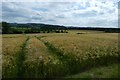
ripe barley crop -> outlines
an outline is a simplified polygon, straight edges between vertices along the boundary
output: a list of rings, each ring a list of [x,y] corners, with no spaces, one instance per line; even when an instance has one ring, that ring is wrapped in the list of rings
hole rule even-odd
[[[105,65],[115,61],[116,63],[119,56],[118,49],[118,34],[111,33],[107,34],[103,33],[97,33],[95,34],[83,34],[79,35],[75,34],[68,34],[60,36],[53,36],[55,37],[51,36],[43,37],[42,40],[51,44],[56,47],[56,48],[61,50],[65,55],[70,55],[75,56],[73,60],[77,60],[81,63],[75,66],[77,67],[75,69],[79,68],[83,69],[91,67],[89,66]],[[75,70],[77,71],[79,70]]]
[[[62,64],[53,54],[51,57],[51,54],[48,50],[46,46],[40,41],[36,38],[34,37],[32,38],[28,41],[28,43],[26,57],[26,59],[24,63],[25,67],[25,77],[38,78],[54,77],[58,76],[63,75],[63,73],[61,74],[62,73],[58,71],[61,71],[62,65]]]
[[[2,35],[0,33],[0,78],[2,78]]]
[[[20,47],[25,40],[27,38],[23,36],[19,37],[9,38],[5,38],[3,34],[2,43],[2,65],[3,69],[2,67],[3,72],[2,70],[3,74],[2,72],[3,77],[9,78],[14,77],[16,77],[16,71],[17,73],[16,66],[16,55],[18,51],[19,51],[21,47]]]
[[[113,63],[117,62],[118,57],[119,59],[118,44],[118,34],[116,33],[111,33],[93,32],[95,31],[88,32],[90,31],[86,32],[82,31],[82,32],[77,31],[77,33],[84,33],[82,34],[76,34],[76,31],[71,31],[68,33],[62,33],[58,34],[54,33],[44,34],[27,34],[26,36],[20,35],[3,35],[3,53],[2,51],[3,59],[3,77],[9,78],[10,77],[14,77],[18,76],[24,78],[22,77],[29,78],[59,78],[68,75],[74,74],[89,69],[89,68],[99,66]],[[26,37],[29,36],[29,38]]]
[[[110,54],[116,55],[117,53],[116,52],[118,51],[118,39],[117,34],[104,34],[100,33],[102,34],[92,34],[76,35],[71,35],[57,36],[47,37],[41,38],[44,40],[49,42],[55,46],[55,47],[60,49],[64,51],[66,53],[71,53],[81,57],[85,56],[90,53],[91,56],[95,54],[102,55],[112,55]],[[116,54],[114,54],[112,53],[116,53]]]

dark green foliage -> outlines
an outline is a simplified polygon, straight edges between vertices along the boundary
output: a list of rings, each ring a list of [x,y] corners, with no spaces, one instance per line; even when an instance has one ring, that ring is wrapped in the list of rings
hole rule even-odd
[[[2,27],[3,31],[2,29],[3,34],[18,34],[27,33],[25,34],[30,33],[41,33],[39,32],[46,33],[54,33],[52,32],[61,33],[67,33],[62,30],[66,30],[66,27],[62,26],[54,25],[38,24],[32,23],[26,24],[22,24],[12,23],[2,22],[2,23],[3,29]]]
[[[88,30],[101,31],[108,33],[120,33],[120,28],[119,27],[117,28],[106,28],[102,27],[104,28],[100,27],[102,28],[92,27],[67,27],[68,30]]]
[[[45,33],[45,31],[42,32]]]
[[[75,33],[78,34],[86,34],[84,33]]]
[[[9,24],[6,22],[2,22],[2,33],[4,34],[11,33],[11,29]]]
[[[49,29],[47,32],[48,33],[50,33]]]
[[[85,27],[68,27],[57,25],[42,24],[36,23],[30,23],[22,24],[12,23],[2,22],[2,28],[3,26],[2,31],[2,33],[5,34],[10,34],[17,33],[15,34],[28,33],[40,33],[42,30],[43,33],[47,32],[45,33],[53,33],[51,32],[60,33],[69,33],[65,30],[92,30],[99,31],[103,31],[107,33],[119,33],[120,32],[120,28],[99,28]],[[23,29],[20,29],[21,28]]]

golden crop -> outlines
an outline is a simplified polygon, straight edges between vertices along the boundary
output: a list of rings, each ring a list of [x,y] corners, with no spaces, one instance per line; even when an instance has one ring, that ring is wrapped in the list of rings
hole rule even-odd
[[[95,34],[83,34],[79,35],[75,34],[66,35],[58,36],[53,36],[43,37],[42,40],[46,40],[45,41],[50,43],[54,45],[57,49],[58,48],[64,52],[64,53],[70,55],[68,54],[73,54],[78,57],[81,58],[88,59],[86,58],[92,57],[90,58],[99,57],[105,55],[118,55],[117,50],[118,52],[118,34],[112,33],[114,34],[110,33],[112,34],[108,33],[110,34],[100,33],[99,34],[97,33]]]
[[[26,48],[27,48],[26,59],[24,63],[25,67],[25,76],[28,77],[34,77],[38,78],[39,77],[43,77],[49,74],[52,74],[53,69],[54,70],[50,64],[56,65],[61,63],[60,62],[60,61],[53,56],[51,56],[51,54],[48,50],[47,48],[41,41],[34,37],[32,37],[28,42],[28,44]],[[49,66],[52,68],[47,67]],[[49,71],[50,70],[52,71]],[[30,71],[32,72],[29,72]]]
[[[2,35],[0,33],[0,74],[2,74]],[[0,79],[2,76],[3,75],[0,75]]]
[[[3,67],[3,77],[9,78],[10,77],[18,77],[37,78],[43,78],[58,77],[69,75],[75,73],[76,73],[82,70],[89,69],[89,67],[97,66],[100,65],[107,64],[107,62],[113,62],[114,60],[115,59],[119,57],[118,46],[118,34],[116,33],[106,33],[94,31],[69,31],[69,33],[58,33],[60,34],[54,33],[31,34],[23,35],[3,35],[2,40],[2,51],[3,63],[2,61]],[[82,34],[76,34],[78,33],[84,33]],[[29,38],[26,37],[30,36],[29,37]]]
[[[5,76],[10,77],[14,77],[10,75],[14,75],[17,73],[13,70],[15,70],[15,66],[16,66],[15,62],[15,58],[17,57],[15,57],[17,53],[21,48],[22,47],[20,47],[26,38],[27,37],[21,36],[23,37],[11,37],[13,38],[9,37],[4,37],[4,36],[3,34],[2,43],[2,63],[3,69],[2,67],[4,78]]]

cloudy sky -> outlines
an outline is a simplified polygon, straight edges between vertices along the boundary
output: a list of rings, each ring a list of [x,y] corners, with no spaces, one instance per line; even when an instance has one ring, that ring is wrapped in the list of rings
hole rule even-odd
[[[68,26],[84,26],[91,27],[89,26],[96,27],[117,27],[118,25],[118,3],[116,3],[120,0],[78,0],[80,1],[67,2],[69,1],[63,2],[64,1],[60,2],[55,1],[47,2],[42,2],[38,1],[30,2],[13,2],[5,1],[7,2],[2,2],[2,13],[0,16],[2,16],[2,21],[21,23],[39,23],[56,24]]]

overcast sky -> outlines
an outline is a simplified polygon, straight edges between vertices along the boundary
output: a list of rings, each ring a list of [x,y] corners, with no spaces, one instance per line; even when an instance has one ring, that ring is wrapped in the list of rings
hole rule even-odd
[[[54,24],[58,24],[68,26],[84,26],[91,27],[89,26],[100,27],[118,27],[118,3],[116,3],[120,0],[78,0],[80,1],[72,2],[36,2],[2,2],[2,21],[21,23],[41,23]],[[0,4],[1,6],[1,2]]]

